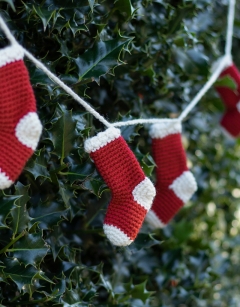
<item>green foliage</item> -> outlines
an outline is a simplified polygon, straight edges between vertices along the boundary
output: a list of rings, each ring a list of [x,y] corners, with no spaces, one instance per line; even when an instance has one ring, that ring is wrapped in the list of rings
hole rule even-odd
[[[110,192],[97,172],[93,163],[83,149],[83,143],[86,138],[101,131],[103,127],[41,71],[26,59],[38,106],[38,110],[44,129],[38,148],[27,164],[15,185],[0,194],[0,306],[66,307],[99,306],[133,307],[218,306],[239,306],[239,227],[240,142],[228,140],[221,133],[218,123],[223,110],[222,104],[214,89],[210,90],[184,123],[184,142],[189,160],[189,165],[198,182],[198,190],[194,197],[165,229],[151,233],[145,223],[135,242],[127,248],[116,248],[105,238],[102,228],[102,223],[110,197]],[[112,122],[137,118],[162,117],[177,117],[210,76],[211,64],[223,54],[226,23],[226,1],[120,0],[112,1],[32,0],[0,0],[0,13],[7,21],[17,40],[97,110]],[[145,173],[154,181],[155,164],[151,156],[150,142],[147,127],[139,126],[122,128],[122,134],[137,157]],[[240,32],[240,16],[238,10],[235,22],[235,34],[233,45],[235,63],[240,67],[238,55]],[[234,89],[236,84],[227,76],[216,83]],[[8,43],[0,32],[0,47]]]

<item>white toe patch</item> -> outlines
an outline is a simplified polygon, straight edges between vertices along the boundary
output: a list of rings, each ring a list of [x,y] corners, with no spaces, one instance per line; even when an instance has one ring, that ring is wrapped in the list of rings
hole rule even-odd
[[[13,184],[13,181],[9,179],[9,178],[5,173],[0,171],[0,189],[5,189],[9,187]]]
[[[169,188],[173,190],[177,197],[179,198],[185,203],[189,200],[197,189],[197,186],[196,181],[193,175],[190,171],[187,171],[183,172],[181,176],[180,176],[176,179],[173,182],[169,187]]]
[[[118,246],[127,246],[131,244],[133,242],[125,233],[115,226],[111,225],[104,224],[103,226],[104,232],[112,244]]]
[[[17,125],[15,129],[15,134],[18,140],[24,145],[30,148],[34,151],[37,147],[42,130],[42,126],[37,114],[34,112],[30,112],[25,115],[25,116],[21,118]]]
[[[135,187],[132,193],[135,201],[140,205],[146,209],[148,212],[150,208],[151,208],[153,200],[156,194],[156,192],[155,188],[150,180],[147,177]]]
[[[145,220],[149,225],[152,229],[163,228],[167,225],[165,224],[161,221],[153,210],[150,210],[147,214]]]

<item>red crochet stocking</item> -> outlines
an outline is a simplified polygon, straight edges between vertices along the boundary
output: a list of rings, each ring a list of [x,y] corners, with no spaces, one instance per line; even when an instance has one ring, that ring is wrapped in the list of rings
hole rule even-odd
[[[219,78],[221,78],[225,76],[228,76],[234,80],[238,89],[234,90],[230,88],[222,86],[217,86],[215,87],[221,98],[227,110],[228,109],[236,109],[236,107],[240,100],[240,73],[235,65],[232,62],[232,64],[223,70]]]
[[[151,125],[150,134],[152,138],[152,154],[157,166],[156,196],[151,209],[147,215],[146,220],[152,228],[162,228],[171,220],[178,211],[191,197],[197,188],[196,182],[192,174],[188,169],[186,163],[186,155],[181,142],[181,123],[163,123]]]
[[[97,169],[112,192],[112,198],[107,211],[103,228],[106,235],[113,244],[119,246],[126,246],[133,242],[138,233],[146,214],[150,208],[155,194],[155,190],[153,185],[150,180],[146,178],[137,160],[125,141],[120,135],[120,130],[115,128],[109,128],[105,131],[100,133],[96,136],[85,141],[85,149],[90,155],[96,165]]]
[[[1,150],[0,159],[0,190],[8,187],[18,178],[25,164],[35,150],[38,143],[42,128],[41,124],[36,113],[36,107],[35,100],[29,80],[28,72],[23,61],[23,50],[19,45],[15,44],[0,50],[0,146]]]
[[[226,107],[226,111],[222,118],[220,123],[224,131],[228,136],[236,138],[240,136],[240,80],[240,73],[234,64],[233,64],[224,69],[220,76],[220,78],[224,76],[228,76],[232,78],[235,82],[237,87],[235,90],[225,87],[221,86],[216,86],[216,89],[222,99],[222,100]]]
[[[240,136],[240,113],[234,109],[232,110],[227,110],[223,116],[220,122],[221,125],[224,133],[229,137],[232,138],[236,138]]]

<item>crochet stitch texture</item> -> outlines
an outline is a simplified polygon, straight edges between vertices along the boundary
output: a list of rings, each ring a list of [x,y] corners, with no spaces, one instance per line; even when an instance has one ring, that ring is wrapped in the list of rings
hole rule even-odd
[[[0,51],[0,131],[0,145],[1,149],[0,160],[0,189],[4,189],[10,186],[18,177],[27,161],[33,153],[37,146],[42,129],[42,126],[36,113],[36,106],[35,99],[31,85],[30,85],[28,72],[22,59],[23,57],[23,53],[21,47],[17,45],[12,45]]]
[[[197,188],[196,182],[191,172],[188,170],[186,162],[186,155],[181,142],[181,123],[163,123],[152,125],[150,132],[152,139],[152,151],[153,157],[157,166],[156,171],[157,178],[155,188],[156,186],[156,196],[151,209],[146,218],[146,220],[152,228],[160,228],[165,226],[174,216],[179,210],[191,197]]]
[[[216,89],[220,96],[225,106],[226,110],[219,124],[223,127],[224,132],[230,136],[235,138],[240,136],[240,73],[235,65],[232,63],[231,65],[224,69],[219,78],[226,76],[231,77],[235,81],[237,88],[233,89],[223,86],[216,86]]]
[[[112,194],[112,197],[105,216],[103,229],[106,235],[114,245],[123,246],[129,245],[136,237],[142,224],[146,214],[150,210],[155,193],[154,187],[150,180],[146,178],[137,160],[125,141],[120,135],[120,130],[115,128],[110,128],[105,131],[90,139],[86,140],[85,145],[85,150],[89,152],[99,172],[110,189]]]

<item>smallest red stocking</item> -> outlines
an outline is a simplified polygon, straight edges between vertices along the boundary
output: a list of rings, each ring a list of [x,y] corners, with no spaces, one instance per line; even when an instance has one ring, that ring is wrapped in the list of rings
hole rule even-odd
[[[153,157],[157,166],[156,169],[156,196],[151,209],[147,215],[146,220],[152,228],[162,228],[171,220],[180,209],[192,196],[197,189],[197,185],[194,177],[187,167],[186,155],[182,145],[181,136],[181,122],[153,124],[150,130],[150,135],[152,138],[152,151]]]
[[[240,136],[240,79],[240,73],[234,63],[230,63],[230,65],[225,68],[221,74],[220,77],[228,76],[233,79],[236,84],[236,89],[232,89],[227,87],[221,86],[216,86],[216,89],[220,96],[225,106],[226,110],[220,122],[224,132],[229,136],[233,138],[236,138]]]
[[[104,222],[103,228],[106,235],[113,245],[124,246],[131,244],[136,237],[139,231],[145,217],[151,206],[156,193],[153,185],[149,179],[145,175],[136,158],[121,135],[119,129],[112,127],[104,131],[99,133],[95,136],[85,141],[85,149],[93,160],[99,172],[110,189],[112,194],[112,198],[108,207]]]

